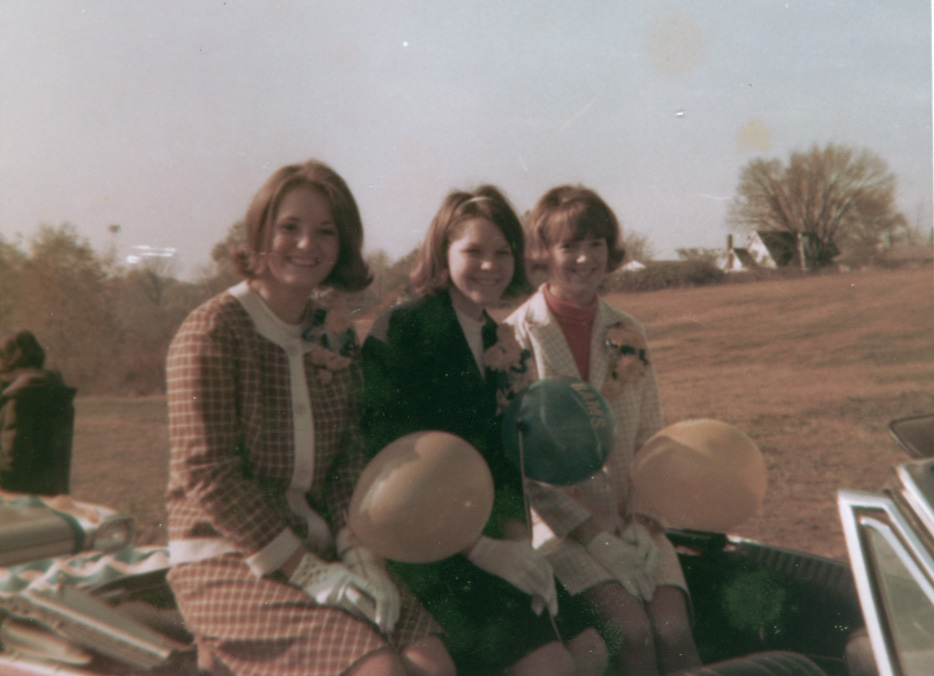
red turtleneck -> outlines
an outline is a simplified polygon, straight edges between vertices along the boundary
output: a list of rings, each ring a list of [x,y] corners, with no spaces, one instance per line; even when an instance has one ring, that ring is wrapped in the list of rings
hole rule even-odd
[[[598,297],[594,298],[593,302],[587,306],[582,306],[560,299],[553,295],[546,284],[544,291],[544,297],[548,308],[555,317],[567,342],[582,379],[589,380],[590,347],[592,334],[593,322],[598,305]]]

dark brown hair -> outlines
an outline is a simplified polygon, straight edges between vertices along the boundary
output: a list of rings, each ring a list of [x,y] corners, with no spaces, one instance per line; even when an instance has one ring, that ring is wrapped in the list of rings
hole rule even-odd
[[[500,190],[491,185],[483,185],[472,191],[453,191],[446,197],[431,224],[411,270],[410,280],[415,291],[424,294],[431,294],[448,287],[450,283],[447,266],[447,254],[451,242],[457,239],[462,225],[468,221],[478,218],[489,220],[498,227],[509,245],[515,264],[512,278],[504,293],[504,297],[513,297],[528,291],[529,285],[524,266],[524,237],[520,222],[512,206]]]
[[[328,200],[339,236],[339,254],[333,270],[321,285],[349,291],[357,291],[366,287],[372,278],[362,254],[363,240],[363,229],[358,207],[345,181],[326,164],[312,160],[305,163],[285,166],[276,171],[257,192],[247,212],[245,220],[246,242],[233,253],[233,266],[244,278],[253,279],[265,269],[265,255],[272,239],[272,225],[284,195],[297,186],[308,186],[318,191]]]
[[[551,189],[541,197],[532,212],[529,224],[529,242],[528,257],[530,266],[537,268],[546,265],[549,247],[564,239],[578,240],[587,238],[606,239],[608,252],[607,272],[615,271],[623,262],[626,253],[621,241],[621,227],[615,214],[597,193],[590,189],[580,186],[563,185]]]
[[[28,330],[19,330],[8,335],[0,344],[0,373],[7,373],[19,368],[43,368],[45,361],[45,352],[32,332]]]

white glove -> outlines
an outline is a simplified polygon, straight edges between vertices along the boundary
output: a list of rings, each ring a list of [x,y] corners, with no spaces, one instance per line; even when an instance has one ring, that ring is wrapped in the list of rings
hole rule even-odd
[[[638,599],[650,601],[654,593],[654,574],[657,563],[657,549],[651,540],[632,541],[628,542],[609,533],[601,532],[588,543],[586,549],[624,588],[629,594]],[[637,540],[639,536],[626,536]]]
[[[401,610],[401,601],[397,587],[387,573],[383,559],[362,545],[356,544],[350,544],[340,552],[340,558],[353,573],[367,580],[370,584],[376,606],[376,623],[384,634],[391,632],[399,618]],[[339,535],[338,544],[343,544]]]
[[[558,606],[554,572],[549,562],[526,541],[493,539],[482,535],[471,549],[466,552],[467,558],[478,567],[489,573],[507,581],[523,592],[533,596],[532,610],[539,615],[546,606],[553,617],[558,614]]]
[[[638,551],[644,553],[644,562],[642,568],[643,572],[649,577],[654,579],[658,566],[660,552],[649,530],[643,523],[634,520],[624,528],[621,534],[621,538],[623,542],[635,546]]]
[[[376,593],[373,589],[370,581],[354,573],[344,564],[337,562],[326,562],[311,553],[306,552],[302,557],[297,567],[290,577],[289,582],[303,589],[305,593],[322,605],[339,608],[361,619],[366,620],[378,625],[377,614]]]

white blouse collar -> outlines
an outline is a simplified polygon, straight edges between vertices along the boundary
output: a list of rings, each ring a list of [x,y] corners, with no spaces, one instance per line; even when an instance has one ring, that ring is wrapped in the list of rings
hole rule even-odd
[[[254,291],[246,280],[229,289],[229,293],[235,297],[251,317],[258,332],[266,338],[280,346],[286,347],[301,340],[302,333],[307,327],[308,319],[297,325],[288,324],[275,315],[266,304],[258,293]]]

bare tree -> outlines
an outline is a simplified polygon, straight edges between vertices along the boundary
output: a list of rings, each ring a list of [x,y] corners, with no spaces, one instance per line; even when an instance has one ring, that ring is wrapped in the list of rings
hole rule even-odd
[[[201,269],[201,284],[206,298],[224,290],[237,283],[240,279],[239,274],[234,270],[233,255],[245,242],[246,238],[245,222],[241,220],[236,222],[229,228],[225,238],[214,245],[211,252],[211,264]]]
[[[895,209],[896,178],[883,159],[871,152],[830,144],[823,148],[815,147],[808,152],[793,152],[787,165],[776,159],[754,159],[742,169],[736,197],[731,205],[729,220],[731,227],[742,230],[774,232],[785,235],[797,250],[797,258],[803,267],[820,267],[829,263],[845,244],[866,247],[866,242],[879,243],[883,236],[904,224],[904,216]]]
[[[18,301],[21,292],[20,285],[20,273],[25,256],[15,245],[8,243],[0,234],[0,300],[0,333],[16,328],[17,314],[22,308]]]
[[[625,261],[633,261],[646,262],[653,259],[655,255],[654,248],[646,235],[624,228],[622,238],[622,244],[625,250]]]
[[[158,307],[164,305],[166,301],[166,289],[176,282],[175,276],[178,268],[177,259],[167,257],[145,257],[126,273],[126,278],[137,286],[145,297],[154,305]]]
[[[80,387],[90,383],[99,384],[109,376],[116,377],[113,361],[122,337],[119,323],[113,311],[113,299],[104,264],[84,238],[80,237],[73,226],[65,224],[57,228],[42,226],[31,243],[31,254],[20,269],[16,316],[19,327],[32,329],[46,348],[50,362],[63,371],[67,380]]]

